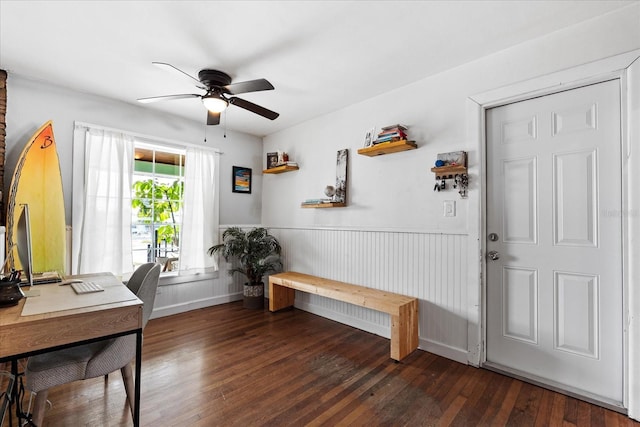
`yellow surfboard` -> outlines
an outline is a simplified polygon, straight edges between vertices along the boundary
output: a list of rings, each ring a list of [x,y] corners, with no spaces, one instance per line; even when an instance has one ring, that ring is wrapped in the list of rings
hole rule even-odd
[[[63,275],[65,274],[66,243],[65,232],[65,215],[62,180],[52,123],[48,120],[28,141],[19,158],[12,179],[7,202],[7,249],[11,249],[10,256],[13,262],[13,267],[17,270],[22,269],[15,244],[17,240],[17,223],[24,203],[29,206],[33,268],[33,272],[41,272],[56,271]]]

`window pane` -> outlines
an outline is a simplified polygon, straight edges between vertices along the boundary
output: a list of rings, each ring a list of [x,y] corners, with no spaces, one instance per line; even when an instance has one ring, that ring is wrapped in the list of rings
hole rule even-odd
[[[161,263],[167,271],[173,270],[177,265],[179,250],[179,234],[182,217],[182,210],[184,159],[184,151],[171,149],[164,147],[136,143],[134,183],[132,189],[132,203],[133,211],[132,223],[133,255],[136,265],[152,261]]]

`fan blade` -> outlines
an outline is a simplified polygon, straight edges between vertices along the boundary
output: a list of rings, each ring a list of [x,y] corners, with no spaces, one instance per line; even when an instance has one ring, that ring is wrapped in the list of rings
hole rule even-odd
[[[249,81],[234,83],[221,87],[228,93],[234,95],[242,93],[261,91],[270,90],[274,89],[273,85],[265,79],[257,79]]]
[[[168,70],[172,72],[177,72],[184,76],[188,77],[196,86],[201,89],[206,90],[206,88],[201,81],[185,72],[170,64],[162,62],[152,62],[152,64],[164,69]]]
[[[232,97],[228,99],[230,103],[247,110],[262,116],[271,120],[276,119],[280,114],[270,110],[246,100],[236,97]]]
[[[178,95],[171,95],[152,97],[145,98],[141,98],[137,99],[138,102],[145,103],[149,103],[161,101],[181,99],[192,98],[196,97],[197,98],[201,98],[201,95],[195,94],[180,94]]]
[[[220,113],[216,113],[214,112],[208,111],[207,118],[207,125],[218,125],[220,121]]]

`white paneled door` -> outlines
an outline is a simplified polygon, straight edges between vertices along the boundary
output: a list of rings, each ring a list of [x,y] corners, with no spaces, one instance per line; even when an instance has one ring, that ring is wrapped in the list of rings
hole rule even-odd
[[[487,252],[486,355],[488,364],[576,393],[618,406],[623,403],[623,320],[620,89],[618,79],[511,104],[487,110]]]

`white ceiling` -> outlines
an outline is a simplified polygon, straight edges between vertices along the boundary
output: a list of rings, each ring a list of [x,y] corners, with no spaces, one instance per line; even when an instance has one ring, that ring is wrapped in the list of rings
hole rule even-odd
[[[509,47],[612,11],[638,1],[254,1],[24,1],[0,0],[0,68],[12,73],[135,104],[137,98],[171,94],[200,93],[187,79],[153,66],[152,61],[168,62],[194,76],[203,68],[220,69],[231,75],[235,82],[266,77],[275,87],[275,91],[242,94],[243,98],[280,113],[280,118],[271,121],[236,107],[227,110],[227,128],[263,136]],[[144,105],[205,123],[206,111],[196,98]]]

